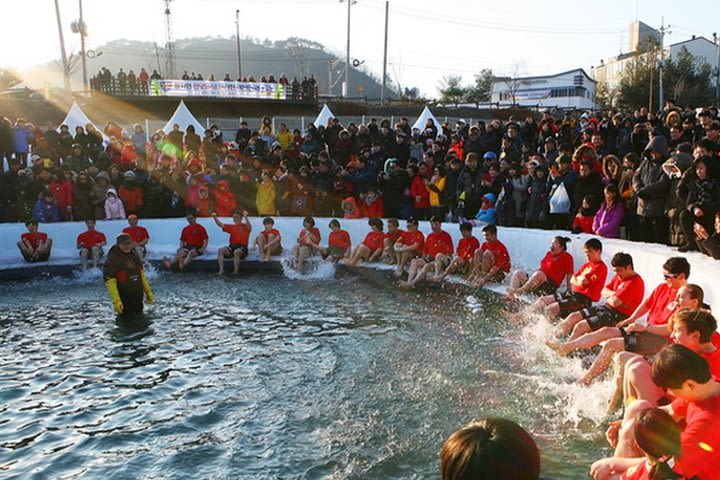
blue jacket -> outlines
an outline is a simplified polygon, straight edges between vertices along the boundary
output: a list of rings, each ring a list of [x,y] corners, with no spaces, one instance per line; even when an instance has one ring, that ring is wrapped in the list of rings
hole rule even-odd
[[[17,153],[29,153],[29,148],[30,142],[33,138],[33,134],[23,126],[15,125],[13,128],[13,141],[14,151]]]
[[[41,196],[37,201],[34,207],[32,218],[40,223],[45,223],[60,222],[60,213],[54,201],[50,204],[47,204]]]

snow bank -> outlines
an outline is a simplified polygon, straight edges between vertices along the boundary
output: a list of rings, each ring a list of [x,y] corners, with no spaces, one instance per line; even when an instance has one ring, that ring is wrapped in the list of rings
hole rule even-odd
[[[514,269],[534,270],[547,251],[553,236],[560,235],[572,238],[569,249],[575,260],[576,268],[584,262],[582,245],[589,235],[574,235],[567,232],[499,227],[499,238],[508,247]],[[681,255],[675,250],[665,246],[611,239],[602,239],[604,248],[603,259],[609,264],[611,258],[616,252],[623,251],[632,255],[636,270],[643,276],[647,289],[651,290],[662,281],[662,265],[668,257]],[[40,225],[40,231],[47,233],[53,240],[53,251],[49,265],[69,265],[78,263],[76,244],[77,235],[86,230],[82,221]],[[172,255],[178,247],[180,231],[187,224],[185,219],[142,219],[140,224],[149,230],[151,238],[148,247],[148,259],[159,259],[166,255]],[[705,290],[706,302],[712,306],[714,311],[720,311],[720,295],[713,291],[714,279],[720,279],[720,262],[698,253],[683,254],[691,264],[691,281],[698,284]],[[24,224],[0,224],[0,238],[6,247],[0,250],[0,270],[27,266],[15,244],[26,230]],[[302,225],[302,218],[276,218],[275,227],[281,232],[285,255],[287,256]],[[202,218],[197,221],[205,226],[209,235],[209,254],[227,244],[228,236],[217,227],[211,218]],[[369,230],[366,219],[341,220],[341,224],[350,234],[354,245],[361,242]],[[109,245],[128,223],[124,221],[97,221],[97,230],[105,234]],[[330,218],[315,218],[325,243],[330,230],[328,226]],[[253,229],[251,242],[262,228],[262,218],[252,217],[251,222]],[[456,243],[460,237],[458,224],[444,224]],[[427,234],[430,230],[428,222],[421,222],[420,229]],[[251,251],[249,259],[257,259],[257,252]],[[482,232],[476,229],[475,233],[482,241]],[[232,219],[222,219],[227,223]],[[211,255],[204,258],[215,258]]]

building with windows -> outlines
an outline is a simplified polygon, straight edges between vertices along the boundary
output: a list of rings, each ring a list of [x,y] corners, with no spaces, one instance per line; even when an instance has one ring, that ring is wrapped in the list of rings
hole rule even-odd
[[[496,77],[492,87],[491,102],[504,106],[517,105],[527,107],[573,109],[587,110],[595,107],[596,88],[597,82],[593,79],[582,69],[576,69],[552,75],[517,78],[501,77]]]
[[[617,88],[625,70],[640,54],[651,55],[647,50],[656,48],[657,60],[661,58],[659,47],[662,41],[661,32],[641,22],[633,22],[629,28],[629,39],[628,52],[601,61],[600,65],[591,68],[591,75],[599,83],[605,83],[610,90]],[[706,63],[717,69],[718,65],[718,45],[704,37],[693,35],[690,39],[663,47],[662,58],[676,60],[683,47],[694,57],[697,68]]]

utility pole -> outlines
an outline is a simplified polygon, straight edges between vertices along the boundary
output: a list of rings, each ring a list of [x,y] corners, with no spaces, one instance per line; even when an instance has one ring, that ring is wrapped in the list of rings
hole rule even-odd
[[[343,88],[343,95],[346,99],[349,94],[349,82],[350,60],[350,44],[351,22],[351,7],[354,0],[343,0],[347,2],[348,9],[347,12],[347,36],[346,57],[345,76]]]
[[[660,47],[659,78],[658,83],[659,90],[658,101],[658,107],[657,112],[661,112],[663,107],[664,99],[663,73],[664,61],[664,37],[666,33],[668,34],[672,32],[669,29],[670,25],[664,26],[664,18],[663,16],[661,22],[662,24],[660,30],[659,30],[661,34]]]
[[[70,92],[70,83],[68,61],[64,43],[64,39],[62,25],[58,0],[54,0],[58,28],[61,56],[63,75],[63,79],[64,87],[66,91]]]
[[[85,39],[87,32],[83,17],[83,1],[79,0],[79,29],[81,45],[81,53],[80,51],[82,65],[83,85],[84,90],[87,91],[88,89],[88,85],[87,64],[86,60]]]
[[[160,56],[158,46],[156,42],[154,44],[157,67],[158,74],[159,73],[162,77],[162,70],[160,60]]]
[[[240,34],[239,23],[239,8],[236,11],[236,37],[237,59],[237,70],[238,82],[242,77],[241,54]]]
[[[388,35],[389,8],[389,0],[386,0],[385,7],[385,27],[384,44],[383,67],[382,81],[381,94],[381,106],[383,106],[385,102],[386,79],[387,77],[386,68],[387,70],[387,57]]]
[[[653,82],[655,63],[656,56],[654,51],[652,49],[649,54],[650,76],[649,87],[649,91],[648,110],[650,111],[652,110],[653,90]]]

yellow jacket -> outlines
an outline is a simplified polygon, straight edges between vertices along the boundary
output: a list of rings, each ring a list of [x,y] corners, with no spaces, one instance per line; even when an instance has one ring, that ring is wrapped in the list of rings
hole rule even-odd
[[[256,202],[256,207],[260,216],[271,216],[276,214],[277,210],[275,204],[276,195],[274,183],[261,183],[257,185]]]
[[[280,145],[282,150],[285,151],[290,149],[293,143],[294,136],[289,130],[284,132],[280,131],[277,135],[277,140]]]
[[[431,207],[438,207],[442,206],[442,202],[441,197],[443,191],[445,187],[446,177],[442,176],[444,177],[439,178],[436,183],[429,184],[427,188],[429,192],[429,200]],[[434,185],[438,192],[435,191],[430,188],[429,189],[430,185]]]

